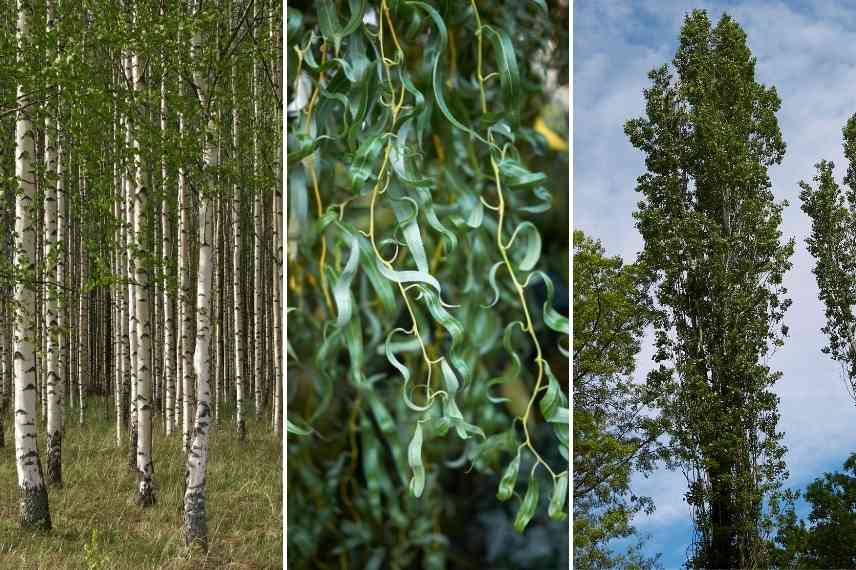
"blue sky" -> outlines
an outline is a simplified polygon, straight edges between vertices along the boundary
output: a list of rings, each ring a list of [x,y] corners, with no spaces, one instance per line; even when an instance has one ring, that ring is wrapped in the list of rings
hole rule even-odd
[[[745,30],[757,61],[757,80],[776,87],[783,104],[777,117],[788,147],[784,162],[770,170],[775,196],[790,203],[784,214],[783,235],[797,239],[793,267],[785,279],[794,303],[785,318],[791,332],[786,344],[769,359],[770,366],[784,373],[775,390],[780,396],[780,425],[788,451],[789,487],[801,487],[825,471],[837,470],[856,447],[852,428],[856,412],[843,383],[840,366],[821,353],[824,315],[804,241],[810,230],[810,221],[800,210],[798,181],[814,177],[814,164],[823,158],[834,160],[839,181],[846,167],[841,147],[841,128],[856,106],[856,7],[847,2],[787,2],[767,0],[721,2],[577,0],[574,7],[574,226],[602,240],[608,252],[632,261],[643,244],[631,217],[640,196],[635,192],[635,178],[644,172],[643,156],[630,145],[623,132],[623,122],[643,114],[642,90],[648,86],[647,71],[673,59],[683,15],[694,8],[706,8],[714,21],[727,11]],[[658,510],[652,515],[637,518],[637,529],[648,536],[647,553],[663,553],[662,563],[668,568],[681,567],[692,529],[683,495],[686,485],[682,473],[659,470],[647,479],[634,480],[634,492],[653,497]],[[639,359],[638,375],[642,377],[650,368],[651,347],[645,347]]]

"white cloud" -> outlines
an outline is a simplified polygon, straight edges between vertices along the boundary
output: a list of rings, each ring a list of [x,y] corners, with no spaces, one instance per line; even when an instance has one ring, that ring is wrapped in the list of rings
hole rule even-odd
[[[845,169],[841,144],[841,128],[856,106],[852,85],[856,80],[856,9],[825,1],[804,7],[768,0],[738,2],[700,2],[717,20],[724,8],[745,30],[757,61],[758,80],[776,87],[783,103],[777,118],[789,149],[782,164],[769,170],[777,199],[789,200],[782,227],[785,236],[797,239],[793,267],[785,281],[794,302],[786,317],[791,336],[770,360],[770,365],[784,373],[775,390],[781,396],[779,430],[784,431],[791,485],[804,485],[806,481],[839,464],[856,448],[851,428],[856,411],[842,383],[839,366],[819,351],[826,342],[820,330],[825,316],[818,300],[812,261],[803,243],[810,230],[810,221],[800,210],[798,181],[814,177],[814,164],[823,158],[835,161],[839,178]],[[673,58],[682,17],[691,8],[686,2],[672,0],[653,3],[605,2],[577,2],[574,18],[574,148],[575,154],[574,225],[602,240],[608,252],[633,260],[642,243],[631,216],[640,197],[634,190],[636,177],[644,172],[643,156],[632,148],[623,132],[624,122],[643,113],[642,90],[648,85],[647,72]],[[654,516],[638,519],[642,532],[672,524],[684,534],[689,513],[682,499],[686,484],[681,474],[661,471],[651,478],[634,481],[635,492],[654,496],[658,509]],[[640,374],[651,367],[640,361]]]

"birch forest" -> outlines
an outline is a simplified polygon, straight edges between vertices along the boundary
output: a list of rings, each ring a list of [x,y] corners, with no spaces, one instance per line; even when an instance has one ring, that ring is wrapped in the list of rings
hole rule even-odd
[[[282,6],[269,0],[199,0],[176,2],[88,0],[1,0],[0,9],[0,433],[0,567],[101,568],[198,568],[201,560],[210,566],[277,567],[281,564],[282,304]]]

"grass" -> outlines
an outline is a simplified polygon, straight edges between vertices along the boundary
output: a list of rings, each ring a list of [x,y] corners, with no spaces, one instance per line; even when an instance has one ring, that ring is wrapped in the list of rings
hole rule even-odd
[[[63,445],[63,488],[49,488],[49,500],[54,530],[47,532],[21,530],[18,524],[18,497],[11,414],[3,419],[7,445],[0,452],[0,568],[41,569],[197,569],[202,568],[259,569],[282,568],[282,466],[281,441],[269,428],[269,412],[257,420],[248,417],[247,441],[241,445],[232,427],[232,416],[222,412],[220,426],[211,432],[206,491],[210,546],[207,553],[187,550],[181,529],[185,464],[179,433],[166,437],[160,420],[155,422],[153,448],[157,505],[143,509],[135,504],[136,475],[128,470],[127,433],[123,434],[123,447],[116,447],[115,419],[105,417],[107,401],[89,401],[85,427],[78,426],[76,411],[68,410]],[[39,428],[39,449],[44,466],[45,441],[43,423]]]

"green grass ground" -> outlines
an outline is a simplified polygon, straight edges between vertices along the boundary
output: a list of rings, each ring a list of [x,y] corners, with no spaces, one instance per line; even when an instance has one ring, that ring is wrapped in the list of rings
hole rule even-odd
[[[41,569],[187,569],[208,568],[263,569],[282,567],[282,465],[281,440],[270,432],[268,412],[259,421],[249,418],[247,443],[240,445],[232,428],[232,415],[221,414],[221,425],[211,433],[207,489],[210,547],[207,554],[186,550],[181,529],[185,462],[178,433],[167,438],[159,420],[154,429],[154,458],[157,505],[144,509],[133,503],[137,477],[127,469],[127,444],[116,447],[115,420],[105,418],[105,400],[89,408],[85,427],[77,426],[77,410],[69,410],[63,448],[63,488],[48,489],[53,528],[51,532],[23,531],[18,526],[18,499],[11,412],[3,419],[7,446],[0,450],[0,568]],[[44,466],[45,440],[43,426],[39,427],[39,448]]]

